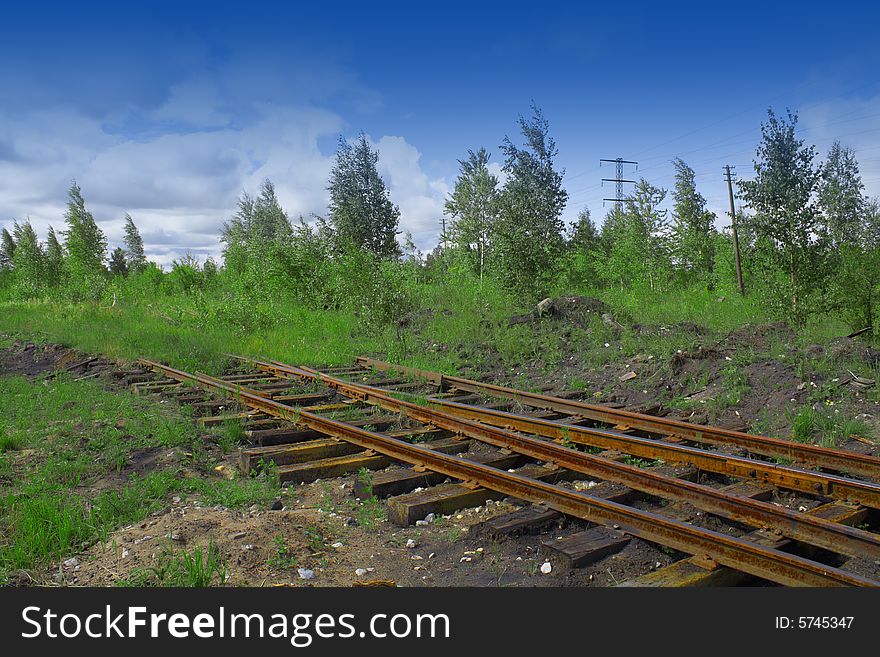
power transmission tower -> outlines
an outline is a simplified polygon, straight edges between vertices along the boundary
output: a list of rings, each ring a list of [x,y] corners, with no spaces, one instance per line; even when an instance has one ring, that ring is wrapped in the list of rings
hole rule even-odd
[[[619,204],[624,200],[624,184],[629,183],[633,183],[637,182],[633,180],[624,179],[624,165],[628,164],[633,165],[637,168],[638,163],[634,161],[628,161],[621,158],[613,159],[600,159],[600,168],[603,163],[614,163],[616,166],[616,174],[615,178],[602,178],[602,185],[605,182],[614,182],[616,185],[616,194],[615,198],[603,198],[603,206],[605,201],[612,201]]]
[[[737,279],[740,295],[745,296],[742,272],[740,253],[736,221],[736,214],[732,184],[732,178],[736,176],[731,171],[731,165],[725,165],[724,169],[729,193],[730,209],[730,213],[732,225],[732,232],[734,244],[734,250]]]

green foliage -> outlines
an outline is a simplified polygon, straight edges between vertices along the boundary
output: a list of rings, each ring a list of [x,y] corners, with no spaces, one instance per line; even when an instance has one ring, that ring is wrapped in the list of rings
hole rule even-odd
[[[92,215],[86,208],[80,187],[74,182],[69,189],[69,199],[65,213],[65,220],[67,227],[65,233],[66,267],[69,278],[68,283],[72,297],[80,299],[95,299],[99,297],[105,286],[105,273],[104,260],[106,256],[107,242],[103,232],[97,225]]]
[[[45,268],[45,281],[48,286],[57,286],[62,282],[62,278],[64,274],[64,261],[66,255],[62,246],[53,227],[50,226],[48,232],[45,251],[46,251]]]
[[[143,240],[130,214],[125,213],[124,242],[124,256],[128,271],[136,272],[140,271],[147,266],[147,261],[145,256]]]
[[[666,197],[666,190],[653,186],[644,179],[640,179],[631,195],[626,198],[622,207],[615,207],[608,214],[599,239],[602,250],[595,253],[594,263],[600,275],[608,284],[623,287],[646,287],[654,292],[667,289],[670,280],[672,267],[669,229],[667,212],[659,207]]]
[[[128,272],[128,268],[125,253],[122,248],[118,247],[112,252],[109,264],[109,269],[111,274],[119,276],[125,276]]]
[[[858,244],[863,232],[863,218],[866,210],[865,206],[864,189],[854,151],[850,148],[841,146],[836,140],[832,145],[821,173],[821,178],[818,184],[818,198],[832,242],[837,246]]]
[[[797,115],[789,112],[786,118],[779,118],[769,109],[767,122],[762,125],[762,140],[757,149],[754,179],[740,181],[739,186],[745,200],[754,213],[749,222],[759,240],[765,240],[766,263],[787,274],[785,278],[772,277],[765,294],[787,299],[786,316],[801,326],[823,306],[822,290],[827,277],[828,235],[815,200],[818,193],[821,171],[814,163],[815,149],[796,137]]]
[[[714,223],[716,218],[714,214],[706,209],[706,199],[696,190],[695,173],[680,157],[673,161],[675,172],[675,180],[671,251],[678,271],[688,278],[710,281],[714,263],[715,232]]]
[[[15,274],[14,294],[18,299],[29,299],[39,296],[41,290],[45,288],[46,255],[29,220],[21,224],[15,221],[13,231],[15,246],[13,259]]]
[[[453,189],[445,204],[444,212],[453,218],[448,234],[454,245],[466,253],[473,269],[477,273],[482,284],[487,262],[491,249],[492,236],[498,212],[498,179],[488,170],[489,155],[484,147],[475,153],[469,150],[467,160],[459,160],[460,172]]]
[[[11,269],[14,265],[14,261],[15,241],[11,233],[4,227],[0,233],[0,270]]]
[[[379,499],[375,496],[368,497],[368,499],[361,501],[357,508],[357,519],[360,526],[368,530],[374,528],[378,523],[387,519],[387,511]]]
[[[399,247],[395,238],[400,218],[400,210],[390,200],[385,184],[378,172],[378,152],[373,150],[365,134],[361,133],[352,144],[340,136],[334,165],[331,171],[329,184],[331,221],[342,243],[366,250],[382,258],[392,257],[399,254]]]
[[[504,285],[509,289],[535,294],[544,292],[548,289],[557,270],[564,247],[562,213],[569,195],[562,186],[564,171],[557,171],[554,162],[558,152],[555,141],[549,134],[549,124],[538,107],[533,104],[531,118],[520,117],[518,122],[525,141],[524,147],[518,147],[506,136],[501,146],[505,159],[503,169],[508,177],[499,197],[499,212],[492,240],[494,248],[494,267]]]

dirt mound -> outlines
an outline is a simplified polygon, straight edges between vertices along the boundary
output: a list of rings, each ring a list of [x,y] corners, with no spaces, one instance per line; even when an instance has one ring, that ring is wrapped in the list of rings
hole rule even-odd
[[[767,324],[746,324],[732,332],[721,342],[730,347],[749,347],[755,350],[764,350],[768,348],[774,343],[795,344],[797,333],[787,324],[781,321]]]
[[[600,300],[595,298],[582,296],[565,296],[554,298],[546,298],[539,303],[531,313],[511,317],[508,322],[509,326],[531,323],[537,320],[550,318],[565,323],[572,324],[584,329],[588,327],[591,317],[608,313],[608,306]]]
[[[0,375],[23,375],[32,377],[77,363],[76,362],[80,355],[74,350],[57,344],[37,345],[31,342],[16,341],[12,346],[4,350],[0,350]]]

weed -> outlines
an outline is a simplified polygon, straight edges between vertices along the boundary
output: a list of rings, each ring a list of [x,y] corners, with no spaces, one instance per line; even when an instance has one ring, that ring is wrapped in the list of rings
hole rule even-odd
[[[227,577],[227,569],[225,560],[221,559],[219,553],[212,540],[205,550],[200,546],[195,547],[192,552],[175,553],[172,541],[169,540],[169,548],[163,551],[158,563],[151,568],[134,570],[128,578],[120,581],[117,585],[138,587],[153,586],[193,587],[202,588],[225,584]]]
[[[387,519],[387,511],[377,497],[372,496],[367,499],[362,501],[357,508],[357,519],[360,526],[368,530],[374,528],[377,523]]]
[[[223,425],[223,429],[219,436],[218,444],[225,455],[239,445],[247,442],[245,431],[241,419],[237,418],[226,419]]]
[[[304,532],[310,548],[313,552],[318,553],[323,551],[324,547],[325,538],[319,527],[313,525],[305,528]]]
[[[801,408],[792,419],[792,438],[800,442],[812,442],[817,437],[820,444],[824,447],[834,448],[841,442],[853,435],[859,435],[867,432],[868,428],[863,421],[845,417],[835,406],[834,402],[827,399],[825,405],[820,410],[813,406],[808,405]]]
[[[273,539],[274,547],[274,552],[267,561],[268,565],[275,568],[283,569],[295,567],[297,564],[297,559],[291,553],[282,535],[278,535]]]
[[[362,486],[366,498],[373,498],[373,473],[365,467],[361,467],[357,474],[358,480]]]

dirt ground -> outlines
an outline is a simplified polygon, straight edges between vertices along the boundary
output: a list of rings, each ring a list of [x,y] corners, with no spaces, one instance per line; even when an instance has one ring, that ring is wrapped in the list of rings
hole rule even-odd
[[[256,508],[240,511],[173,501],[169,508],[139,524],[117,531],[108,543],[98,544],[57,569],[56,582],[73,585],[110,586],[140,569],[154,568],[165,552],[213,544],[227,564],[227,584],[254,586],[350,586],[354,585],[443,586],[605,586],[671,562],[673,557],[647,543],[635,540],[621,552],[584,569],[563,569],[540,551],[540,538],[562,536],[584,528],[580,523],[563,520],[554,525],[543,537],[531,535],[495,541],[475,529],[483,520],[521,508],[507,501],[488,502],[482,506],[439,517],[426,525],[400,528],[383,520],[368,528],[358,526],[355,514],[343,510],[351,499],[349,482],[337,479],[284,489],[282,509],[276,511]],[[336,501],[334,510],[327,510],[328,495]],[[540,568],[547,561],[553,569],[545,575]]]

